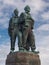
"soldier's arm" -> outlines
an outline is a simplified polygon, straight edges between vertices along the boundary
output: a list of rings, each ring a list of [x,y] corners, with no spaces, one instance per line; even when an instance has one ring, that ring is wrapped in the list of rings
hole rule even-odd
[[[12,21],[12,17],[9,21],[8,32],[9,34],[11,30]]]
[[[8,32],[9,36],[10,34],[10,28],[11,18],[9,21]]]
[[[29,12],[29,14],[30,18],[28,18],[32,21],[31,28],[32,29],[34,29],[34,20],[31,15]]]
[[[34,29],[34,21],[31,17],[32,23],[31,29]]]

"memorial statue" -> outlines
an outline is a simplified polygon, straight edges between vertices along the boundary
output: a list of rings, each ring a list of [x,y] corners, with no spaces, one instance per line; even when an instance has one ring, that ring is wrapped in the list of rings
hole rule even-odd
[[[10,37],[11,45],[11,50],[9,54],[7,56],[6,61],[6,65],[41,65],[40,59],[38,53],[40,52],[36,51],[35,40],[33,31],[34,27],[34,21],[30,13],[30,7],[28,5],[24,8],[25,12],[23,12],[19,15],[21,16],[18,16],[18,10],[16,9],[15,8],[14,13],[15,15],[10,19],[9,23],[8,32]],[[17,42],[16,37],[18,37],[18,43],[19,51],[18,52],[14,52],[15,48],[15,42],[16,40]],[[31,51],[30,49],[31,47]]]
[[[9,52],[14,52],[15,48],[15,43],[17,35],[18,37],[18,41],[19,39],[18,43],[19,49],[21,47],[22,43],[22,35],[20,30],[19,32],[20,28],[20,25],[18,23],[18,18],[19,20],[18,14],[18,10],[16,8],[14,11],[14,16],[10,19],[9,23],[8,32],[10,37],[11,45],[11,50],[10,48],[11,51]]]
[[[24,49],[29,51],[29,47],[31,47],[31,50],[34,51],[36,47],[35,46],[35,42],[34,35],[32,30],[34,26],[34,21],[31,16],[29,12],[30,12],[30,7],[28,5],[24,8],[25,12],[25,13],[22,12],[20,16],[20,23],[24,23],[22,25],[22,41],[23,47]]]
[[[33,32],[34,26],[34,21],[31,16],[30,11],[30,7],[28,5],[24,8],[25,12],[23,12],[19,15],[21,16],[18,16],[18,10],[16,8],[14,11],[15,16],[12,17],[9,22],[8,32],[10,37],[11,43],[11,51],[9,52],[14,52],[15,48],[15,45],[16,37],[18,37],[18,43],[19,51],[21,51],[21,50],[23,51],[27,50],[25,51],[29,51],[30,47],[32,52],[37,52],[35,51],[36,47],[35,44],[35,40]]]

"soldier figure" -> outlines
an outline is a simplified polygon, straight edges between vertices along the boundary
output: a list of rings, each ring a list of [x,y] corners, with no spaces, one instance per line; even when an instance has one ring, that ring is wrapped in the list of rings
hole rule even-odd
[[[16,36],[18,36],[18,41],[19,39],[18,44],[19,48],[22,44],[22,35],[20,30],[19,32],[18,20],[19,19],[18,14],[18,10],[16,8],[14,11],[15,16],[12,17],[9,22],[8,32],[10,37],[11,43],[11,51],[9,52],[13,52],[15,50],[15,46]]]
[[[29,12],[30,12],[30,7],[28,5],[24,8],[25,12],[26,13],[21,13],[22,20],[21,18],[22,21],[19,21],[22,23],[23,21],[22,30],[22,37],[23,41],[22,39],[23,48],[27,50],[29,50],[29,47],[31,47],[32,53],[34,51],[36,47],[35,46],[35,42],[34,35],[32,31],[34,25],[34,21],[31,16]]]

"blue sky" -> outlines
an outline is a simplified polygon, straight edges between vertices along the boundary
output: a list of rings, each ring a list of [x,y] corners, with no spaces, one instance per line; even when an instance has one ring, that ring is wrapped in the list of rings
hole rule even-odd
[[[0,65],[5,65],[5,61],[8,53],[10,52],[10,39],[8,35],[8,30],[7,30],[9,22],[10,17],[12,17],[14,9],[17,8],[18,8],[19,12],[19,16],[21,12],[25,10],[22,9],[27,5],[29,5],[31,9],[31,12],[30,12],[32,16],[32,18],[33,18],[35,22],[34,29],[35,39],[37,50],[41,51],[40,52],[39,56],[40,54],[41,64],[42,65],[49,65],[49,0],[0,0]],[[16,41],[16,45],[15,49],[18,50],[18,46]]]

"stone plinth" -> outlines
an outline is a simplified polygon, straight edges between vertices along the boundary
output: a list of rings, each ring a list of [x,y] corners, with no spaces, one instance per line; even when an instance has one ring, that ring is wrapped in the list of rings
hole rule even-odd
[[[10,53],[7,57],[6,61],[6,65],[41,65],[40,62],[39,55],[29,52],[13,52],[15,53]]]

